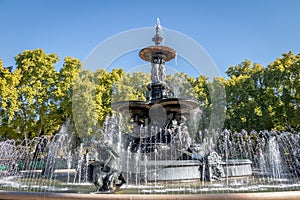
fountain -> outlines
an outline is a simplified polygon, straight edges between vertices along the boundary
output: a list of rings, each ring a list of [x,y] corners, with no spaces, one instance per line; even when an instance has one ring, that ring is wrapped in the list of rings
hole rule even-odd
[[[91,166],[90,178],[97,188],[98,192],[112,192],[125,183],[124,172],[128,171],[136,173],[140,177],[145,177],[143,182],[158,181],[179,181],[196,180],[207,181],[218,180],[225,177],[242,176],[252,176],[251,162],[249,159],[229,160],[223,161],[216,151],[207,148],[207,144],[199,144],[193,143],[189,133],[188,128],[185,124],[188,119],[189,121],[191,111],[199,107],[200,102],[194,99],[182,98],[177,98],[173,97],[172,92],[164,80],[166,76],[165,62],[169,61],[175,58],[176,54],[175,50],[169,47],[160,45],[164,39],[161,34],[161,29],[159,19],[155,28],[156,32],[152,40],[156,45],[144,48],[139,53],[140,58],[151,63],[151,82],[148,86],[149,96],[146,97],[147,101],[119,101],[112,103],[112,109],[118,113],[122,113],[122,115],[129,115],[129,119],[133,124],[133,132],[130,134],[123,134],[121,138],[115,139],[107,137],[103,138],[103,142],[112,141],[110,145],[104,147],[110,155],[106,161],[92,163]],[[137,159],[138,166],[144,170],[136,172],[136,165],[128,166],[122,166],[131,155],[148,159],[144,160]],[[122,148],[112,148],[120,145]],[[151,132],[148,135],[144,132]]]
[[[9,199],[19,199],[23,197],[9,191],[43,192],[34,194],[30,193],[29,198],[36,195],[41,196],[44,192],[69,193],[95,193],[99,196],[84,196],[84,198],[118,198],[114,196],[102,196],[106,193],[115,193],[128,199],[133,197],[121,195],[135,193],[141,195],[151,194],[150,198],[156,198],[153,194],[165,194],[187,195],[182,197],[188,199],[202,197],[208,199],[237,198],[241,199],[260,198],[255,192],[266,195],[270,199],[290,199],[294,197],[300,197],[299,193],[284,193],[284,195],[271,192],[278,191],[297,191],[300,187],[300,142],[300,133],[280,132],[271,131],[249,132],[243,131],[239,133],[228,130],[219,131],[215,130],[196,133],[200,139],[197,143],[189,132],[187,122],[192,120],[191,112],[199,107],[200,102],[196,99],[175,97],[169,86],[165,81],[166,73],[165,63],[175,58],[176,54],[175,50],[169,47],[161,45],[164,39],[162,36],[160,22],[158,21],[155,28],[155,34],[152,40],[156,45],[144,48],[139,53],[140,58],[151,63],[151,81],[148,86],[148,95],[145,102],[141,100],[119,101],[111,103],[114,113],[106,118],[103,129],[97,131],[101,136],[101,140],[83,142],[72,135],[69,120],[64,124],[59,132],[51,139],[43,137],[25,141],[8,140],[0,142],[0,188],[8,191],[0,191],[0,198]],[[121,124],[126,122],[130,124],[131,129],[126,129],[125,134]],[[252,196],[244,196],[235,192],[251,192]],[[205,196],[214,193],[223,194],[219,196]],[[203,194],[197,197],[192,194]],[[49,194],[49,198],[57,198]]]

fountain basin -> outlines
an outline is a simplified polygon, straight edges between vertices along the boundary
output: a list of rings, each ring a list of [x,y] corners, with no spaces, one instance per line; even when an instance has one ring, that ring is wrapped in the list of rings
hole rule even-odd
[[[163,160],[158,161],[148,161],[146,165],[144,166],[147,166],[147,180],[150,181],[174,181],[183,180],[198,179],[198,181],[200,177],[199,168],[200,164],[199,161],[191,160]],[[144,165],[142,162],[142,166]]]
[[[195,179],[199,180],[201,177],[199,169],[201,166],[200,162],[196,160],[159,160],[155,161],[151,160],[146,162],[148,163],[141,162],[141,168],[147,167],[147,174],[146,176],[148,181],[171,181],[190,180]],[[231,159],[226,162],[222,162],[221,164],[224,170],[225,176],[226,177],[252,176],[252,170],[251,166],[252,162],[248,159]]]
[[[248,159],[231,159],[226,162],[221,163],[223,167],[224,171],[226,177],[230,177],[245,176],[251,176],[252,174],[252,168],[251,166],[252,162]]]

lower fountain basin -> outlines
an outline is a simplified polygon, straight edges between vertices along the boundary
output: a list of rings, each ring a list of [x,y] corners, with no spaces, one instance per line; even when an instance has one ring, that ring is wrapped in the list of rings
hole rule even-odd
[[[251,166],[252,162],[248,159],[231,159],[227,161],[222,163],[222,164],[224,171],[226,177],[231,177],[244,176],[248,176],[252,175],[252,168]]]
[[[141,163],[141,167],[144,168],[147,166],[147,173],[146,177],[148,181],[176,181],[185,180],[200,179],[201,177],[199,169],[201,165],[200,161],[194,160],[159,160],[155,161],[147,161],[147,163]],[[221,163],[224,170],[225,176],[226,177],[252,176],[252,170],[251,166],[252,162],[248,159],[231,159]]]
[[[182,180],[199,179],[200,177],[199,168],[200,164],[199,161],[191,160],[168,160],[160,161],[162,160],[158,161],[148,161],[147,164],[147,180],[150,181],[177,181]]]

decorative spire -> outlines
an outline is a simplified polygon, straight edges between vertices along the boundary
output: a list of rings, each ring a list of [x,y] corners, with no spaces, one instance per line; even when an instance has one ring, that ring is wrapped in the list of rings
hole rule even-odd
[[[152,40],[155,44],[157,47],[162,41],[163,43],[164,39],[161,35],[161,27],[159,18],[157,18],[157,22],[155,27],[156,33],[152,39]]]

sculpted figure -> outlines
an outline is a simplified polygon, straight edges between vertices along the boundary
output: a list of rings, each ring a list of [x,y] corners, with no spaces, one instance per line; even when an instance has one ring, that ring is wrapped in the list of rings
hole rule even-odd
[[[159,64],[155,63],[152,64],[151,76],[151,80],[153,83],[158,82],[159,82]]]
[[[162,62],[159,66],[159,79],[160,81],[164,81],[164,80],[166,77],[166,71],[165,67],[163,63]]]

